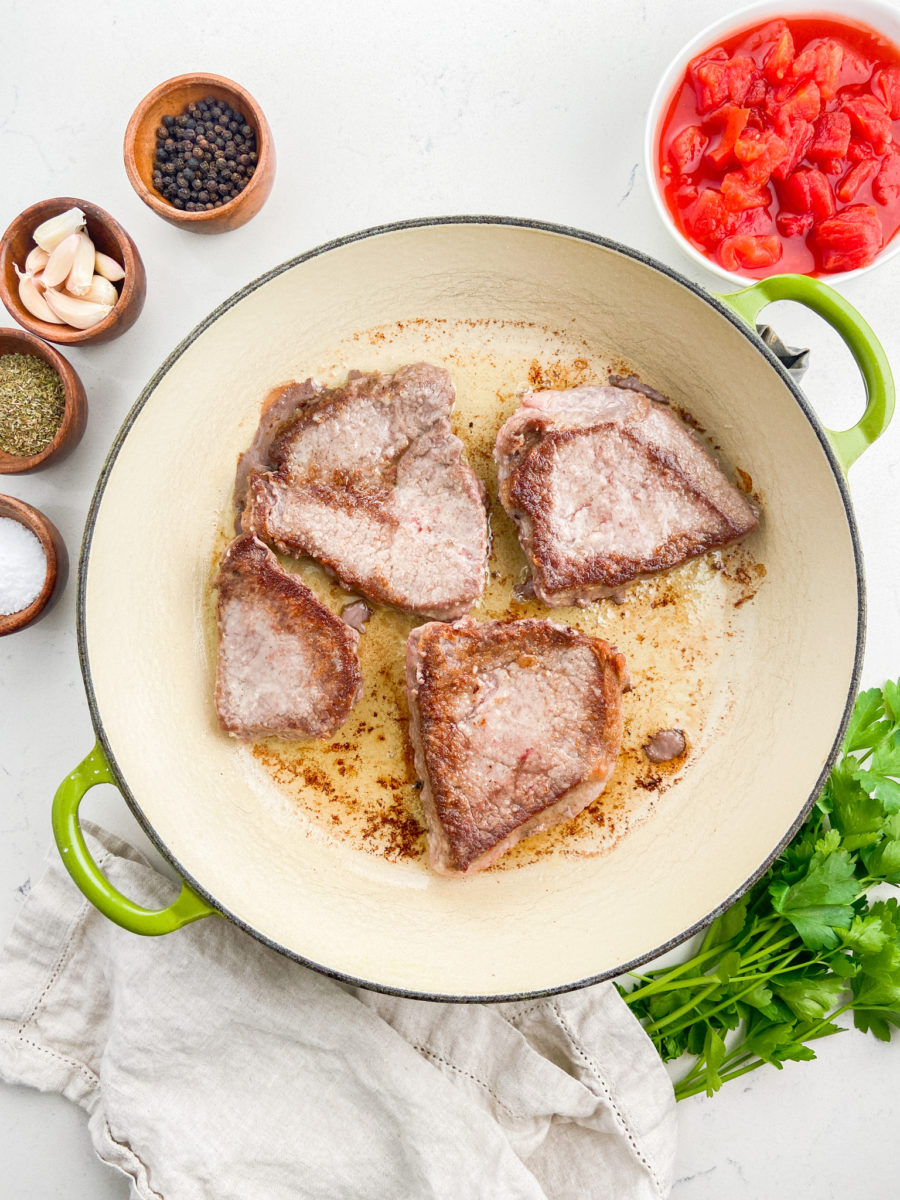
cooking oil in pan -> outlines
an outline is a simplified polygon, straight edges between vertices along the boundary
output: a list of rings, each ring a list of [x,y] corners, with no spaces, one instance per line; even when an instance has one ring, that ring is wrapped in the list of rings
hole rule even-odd
[[[515,409],[522,390],[605,382],[610,371],[628,373],[629,365],[564,332],[526,323],[422,320],[383,326],[353,335],[338,347],[332,361],[302,364],[296,378],[312,376],[325,383],[339,383],[349,370],[391,370],[405,363],[424,360],[448,368],[456,389],[453,427],[466,446],[468,461],[485,483],[491,503],[492,546],[486,590],[471,616],[482,619],[547,618],[604,638],[625,654],[633,686],[624,698],[625,733],[621,758],[603,794],[574,819],[521,843],[490,869],[503,872],[541,859],[603,854],[664,801],[666,792],[683,778],[728,717],[731,699],[727,684],[728,640],[740,636],[735,614],[761,583],[765,570],[752,559],[751,541],[693,561],[628,589],[621,605],[607,599],[585,607],[549,610],[537,601],[518,598],[514,589],[528,577],[513,523],[499,504],[493,448],[498,428]],[[404,684],[406,638],[423,619],[376,607],[358,644],[365,692],[338,734],[326,741],[296,744],[273,738],[248,746],[234,743],[234,753],[245,756],[260,802],[287,805],[311,836],[348,845],[363,853],[424,865],[426,848],[423,812],[408,737],[409,718]],[[337,613],[351,597],[312,562],[283,559]],[[641,748],[655,731],[680,727],[686,735],[687,751],[670,764],[652,764]],[[215,598],[211,590],[207,616],[209,660],[215,659]],[[232,536],[233,516],[228,498],[223,504],[219,550]]]

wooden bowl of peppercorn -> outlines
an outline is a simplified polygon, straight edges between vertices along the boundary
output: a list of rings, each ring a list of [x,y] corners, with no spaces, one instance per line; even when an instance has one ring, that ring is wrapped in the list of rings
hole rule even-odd
[[[63,356],[40,338],[23,330],[0,328],[0,474],[14,474],[37,470],[63,458],[71,452],[82,438],[87,423],[87,401],[83,385],[76,372]],[[57,386],[41,367],[49,368],[58,378],[61,388]]]
[[[220,233],[239,227],[256,215],[269,195],[275,176],[275,152],[270,129],[260,106],[244,88],[225,77],[209,74],[191,74],[174,77],[158,85],[139,103],[127,125],[124,143],[124,163],[130,182],[141,199],[157,214],[176,226],[201,233]]]

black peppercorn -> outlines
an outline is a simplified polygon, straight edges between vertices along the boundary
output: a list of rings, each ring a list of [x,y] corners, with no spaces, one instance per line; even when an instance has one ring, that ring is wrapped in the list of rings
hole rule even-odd
[[[225,102],[210,96],[200,101],[190,103],[177,115],[165,114],[156,132],[157,143],[153,172],[153,185],[162,197],[177,207],[190,212],[211,210],[234,199],[246,186],[253,174],[258,158],[255,133],[242,115]]]

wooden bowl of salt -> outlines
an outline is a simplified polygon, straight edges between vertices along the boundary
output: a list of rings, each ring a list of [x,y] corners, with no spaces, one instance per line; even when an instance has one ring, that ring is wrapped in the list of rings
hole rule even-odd
[[[34,623],[47,613],[63,590],[68,568],[68,558],[65,544],[56,526],[39,510],[19,499],[6,495],[0,495],[0,636],[17,632]]]

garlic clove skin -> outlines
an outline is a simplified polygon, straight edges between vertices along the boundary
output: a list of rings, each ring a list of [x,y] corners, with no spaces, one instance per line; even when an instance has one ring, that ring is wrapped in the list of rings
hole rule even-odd
[[[98,303],[113,306],[117,303],[119,296],[114,284],[100,274],[94,274],[89,290],[81,294],[81,298]]]
[[[44,299],[53,311],[62,322],[75,328],[84,330],[91,328],[105,318],[112,309],[111,305],[99,303],[70,296],[63,292],[49,289],[44,294]]]
[[[80,232],[75,235],[78,240],[71,268],[66,278],[65,288],[71,295],[82,297],[91,288],[94,272],[95,249],[91,240],[85,232]]]
[[[15,270],[19,280],[18,292],[20,301],[30,314],[40,320],[52,324],[64,324],[65,322],[53,312],[39,291],[30,273],[21,271],[15,266]]]
[[[80,234],[76,232],[69,235],[50,253],[48,261],[43,270],[43,282],[46,287],[57,287],[66,279],[70,272],[80,244]]]
[[[85,215],[79,208],[75,207],[46,220],[34,230],[33,239],[40,248],[50,253],[68,237],[85,226]]]
[[[114,283],[123,279],[125,275],[123,267],[115,260],[111,257],[101,252],[97,251],[95,254],[95,260],[94,269],[95,273]]]
[[[49,258],[49,253],[40,247],[35,245],[26,258],[24,268],[26,273],[35,275],[44,268]]]

